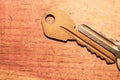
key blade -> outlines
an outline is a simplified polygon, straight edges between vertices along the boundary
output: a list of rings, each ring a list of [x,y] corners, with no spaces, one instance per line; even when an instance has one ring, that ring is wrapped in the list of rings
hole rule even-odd
[[[113,39],[109,39],[104,35],[100,33],[95,31],[91,28],[88,26],[84,24],[82,24],[82,25],[78,27],[78,31],[82,32],[84,34],[89,37],[89,38],[93,40],[100,45],[115,55],[117,59],[116,62],[118,68],[120,71],[120,42],[116,40],[115,42]]]
[[[67,15],[64,11],[58,10],[53,10],[49,11],[43,15],[41,23],[42,23],[44,33],[47,37],[59,40],[64,41],[68,41],[66,40],[71,39],[73,38],[62,29],[61,28],[60,26],[64,26],[74,28],[75,24],[72,20],[68,15],[68,13]],[[51,24],[46,22],[46,18],[49,16],[51,16],[49,15],[53,16],[55,21],[52,23]]]
[[[68,28],[61,26],[61,28],[65,29],[67,33],[74,37],[78,44],[83,45],[81,46],[86,46],[89,51],[90,49],[90,52],[97,53],[95,54],[101,58],[104,58],[105,59],[107,63],[114,63],[115,61],[115,56],[110,52],[98,44],[93,40],[89,38],[89,37],[84,34],[80,32],[75,29]]]

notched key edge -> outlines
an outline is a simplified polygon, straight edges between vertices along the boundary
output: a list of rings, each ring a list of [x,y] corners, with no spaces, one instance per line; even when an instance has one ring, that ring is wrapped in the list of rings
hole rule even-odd
[[[117,47],[117,49],[112,50],[112,47],[111,50],[109,46],[107,49],[115,55],[117,59],[116,60],[116,64],[119,70],[120,70],[120,41],[116,40],[116,41],[112,39],[108,39],[105,35],[101,34],[98,32],[97,32],[88,26],[84,24],[81,25],[84,26],[85,26],[94,31],[98,34],[104,38],[109,41]],[[83,29],[79,29],[79,28],[77,29],[84,33],[85,35],[85,31]],[[104,45],[106,44],[100,46],[104,46],[102,47],[106,48]],[[89,38],[91,38],[90,35]],[[82,31],[82,30],[83,30],[84,31]],[[87,34],[87,36],[88,36],[88,35]],[[92,37],[93,37],[93,36],[92,35]],[[94,40],[94,39],[93,38],[93,40]],[[99,42],[98,41],[98,43],[99,43]]]
[[[72,33],[75,31],[71,31],[74,29],[71,30],[62,26],[60,27],[63,28],[65,31],[66,29],[66,32],[70,35],[74,37],[78,44],[85,47],[92,53],[95,53],[96,55],[96,56],[100,57],[100,58],[105,60],[107,63],[114,63],[114,61],[112,59],[108,58],[106,58],[108,57],[102,54],[100,54],[100,52],[92,47],[93,46],[88,45],[87,43],[82,40],[81,39],[77,34],[78,33]],[[81,34],[81,33],[80,32],[80,34]],[[95,51],[96,52],[94,52],[94,51]],[[103,57],[104,57],[105,58],[103,58]]]

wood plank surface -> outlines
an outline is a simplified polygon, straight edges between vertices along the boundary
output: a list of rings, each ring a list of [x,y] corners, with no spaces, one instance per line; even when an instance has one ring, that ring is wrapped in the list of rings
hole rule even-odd
[[[41,22],[42,15],[47,11],[51,9],[60,9],[66,11],[75,22],[76,24],[80,24],[84,23],[89,25],[94,29],[97,31],[104,33],[108,37],[115,39],[120,40],[120,0],[0,0],[0,80],[120,80],[120,73],[117,68],[115,64],[106,64],[106,62],[96,57],[96,55],[90,53],[85,47],[81,47],[76,44],[76,42],[70,42],[70,41],[66,43],[61,42],[52,40],[45,37],[43,33]]]

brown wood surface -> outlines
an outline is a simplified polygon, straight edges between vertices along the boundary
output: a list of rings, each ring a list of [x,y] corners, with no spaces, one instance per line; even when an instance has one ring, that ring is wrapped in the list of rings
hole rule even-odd
[[[120,0],[0,0],[0,80],[120,80],[120,73],[117,68],[115,64],[111,64],[109,65],[103,60],[102,60],[95,55],[88,52],[86,48],[78,46],[75,42],[69,42],[65,43],[48,39],[44,36],[41,24],[41,18],[44,13],[50,9],[60,9],[66,11],[71,17],[75,22],[77,24],[85,23],[89,25],[94,29],[103,33],[109,37],[115,39],[120,40]]]

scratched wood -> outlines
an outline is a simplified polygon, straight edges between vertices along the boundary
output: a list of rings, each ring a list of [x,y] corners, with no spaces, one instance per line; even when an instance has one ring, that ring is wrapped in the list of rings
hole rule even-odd
[[[67,12],[75,22],[77,24],[85,23],[89,25],[94,29],[98,31],[102,32],[109,37],[115,39],[120,40],[120,6],[120,0],[61,0],[55,1],[57,0],[0,0],[0,80],[120,80],[120,73],[117,68],[115,64],[111,64],[107,65],[105,61],[98,58],[93,54],[92,54],[86,50],[88,49],[78,46],[75,42],[69,42],[65,43],[52,40],[49,39],[44,36],[41,24],[41,18],[44,13],[50,9],[61,9]]]

